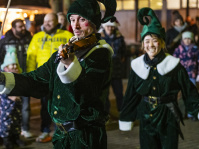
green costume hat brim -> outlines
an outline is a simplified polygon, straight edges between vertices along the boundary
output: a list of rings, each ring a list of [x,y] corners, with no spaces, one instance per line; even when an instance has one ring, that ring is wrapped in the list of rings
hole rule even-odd
[[[68,11],[67,16],[68,21],[70,22],[70,15],[75,14],[79,15],[83,17],[91,22],[96,25],[96,27],[98,30],[101,24],[101,23],[105,23],[110,20],[113,21],[115,21],[115,17],[114,16],[116,9],[116,1],[114,0],[97,0],[102,3],[103,3],[106,9],[106,11],[104,16],[101,20],[101,14],[99,5],[97,1],[95,0],[75,0],[71,5]]]

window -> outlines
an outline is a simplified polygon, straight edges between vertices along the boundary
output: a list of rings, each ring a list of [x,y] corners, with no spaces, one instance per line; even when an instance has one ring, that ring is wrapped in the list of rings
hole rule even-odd
[[[199,0],[197,2],[198,6],[196,7],[199,8]]]
[[[189,7],[192,8],[197,8],[197,0],[189,0]],[[187,0],[182,0],[182,8],[186,8],[187,6]]]
[[[135,8],[135,0],[117,0],[117,10],[134,10]]]
[[[135,0],[123,0],[123,10],[134,10],[135,8]]]
[[[162,0],[150,0],[150,4],[149,2],[150,8],[151,8],[155,10],[161,10],[162,8],[162,3],[163,5]]]
[[[140,9],[144,7],[148,7],[149,5],[149,0],[139,0],[138,7]]]
[[[163,3],[162,0],[139,0],[138,5],[138,9],[140,9],[144,7],[149,7],[155,10],[161,10],[162,8]],[[117,0],[117,11],[120,10],[134,10],[135,8],[135,0]],[[180,9],[180,5],[182,2],[182,8],[186,8],[187,6],[187,0],[167,0],[167,9]],[[189,0],[189,7],[192,8],[199,8],[199,0]],[[101,10],[105,10],[103,5],[100,2],[101,8]]]
[[[180,9],[180,0],[167,0],[167,8],[170,9]]]

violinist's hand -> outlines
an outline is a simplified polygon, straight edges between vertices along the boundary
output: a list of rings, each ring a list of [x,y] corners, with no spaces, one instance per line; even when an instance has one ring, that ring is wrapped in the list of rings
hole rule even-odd
[[[9,99],[13,101],[21,101],[21,98],[18,96],[8,96]]]
[[[67,56],[69,58],[64,58],[61,56],[60,55],[61,61],[62,63],[66,65],[65,66],[67,69],[72,62],[73,62],[74,58],[74,53],[71,53],[67,54]],[[60,54],[64,49],[63,48],[62,49],[63,45],[62,43],[59,47],[59,49],[58,53]]]

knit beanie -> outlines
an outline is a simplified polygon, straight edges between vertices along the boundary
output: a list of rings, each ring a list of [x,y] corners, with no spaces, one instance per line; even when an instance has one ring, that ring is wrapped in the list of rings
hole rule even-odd
[[[194,34],[193,33],[189,31],[186,31],[182,33],[182,39],[186,38],[190,38],[193,42],[194,38]]]
[[[173,11],[172,15],[173,13],[173,25],[177,19],[180,19],[184,24],[184,22],[183,18],[177,10]]]
[[[7,50],[6,55],[5,54],[3,65],[2,63],[1,67],[2,70],[7,66],[11,64],[16,64],[14,63],[19,64],[18,61],[18,59],[16,53],[16,49],[14,47],[10,46]]]
[[[115,14],[116,8],[116,0],[75,0],[71,5],[68,11],[67,16],[68,21],[70,22],[70,15],[75,14],[79,15],[88,20],[94,24],[96,25],[96,29],[100,29],[99,28],[101,24],[101,23],[105,23],[110,20],[113,22],[114,20],[115,22],[115,18],[113,15]],[[97,1],[98,1],[105,5],[106,11],[103,18],[101,20],[101,14],[99,5]]]
[[[152,34],[156,34],[156,35],[164,40],[165,40],[165,35],[166,37],[165,30],[162,26],[156,15],[152,9],[147,7],[144,8],[140,9],[138,12],[138,19],[141,24],[144,25],[143,28],[142,32],[141,33],[141,40],[143,40],[146,35]],[[149,16],[151,17],[150,21],[148,20],[150,19],[146,17]]]

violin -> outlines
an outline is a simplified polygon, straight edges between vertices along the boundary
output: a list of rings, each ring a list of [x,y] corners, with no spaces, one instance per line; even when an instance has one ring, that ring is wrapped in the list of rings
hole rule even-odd
[[[69,41],[67,44],[63,45],[62,49],[63,48],[64,49],[60,52],[62,53],[57,53],[56,58],[54,62],[54,63],[58,63],[62,58],[65,59],[69,58],[68,57],[68,54],[71,53],[73,53],[80,50],[84,50],[88,47],[98,42],[98,40],[96,36],[96,34],[91,34],[91,35],[84,37],[80,39],[81,38],[76,38]]]

